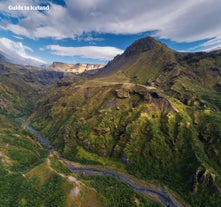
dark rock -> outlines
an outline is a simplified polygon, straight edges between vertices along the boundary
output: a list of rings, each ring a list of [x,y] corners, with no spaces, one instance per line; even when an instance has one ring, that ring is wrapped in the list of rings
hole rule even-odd
[[[211,72],[212,70],[212,75],[215,76],[221,76],[221,73],[219,69],[215,67],[210,68]]]
[[[214,194],[215,194],[219,193],[219,189],[217,187],[215,183],[215,175],[213,174],[208,170],[205,167],[201,166],[197,169],[194,180],[194,190],[193,188],[194,193],[196,193],[198,189],[197,188],[198,184],[200,184],[207,188]]]
[[[121,157],[121,161],[125,164],[129,164],[129,158],[127,157]]]
[[[71,85],[71,82],[65,81],[58,81],[57,84],[58,87],[67,86]]]
[[[151,92],[150,94],[152,97],[157,99],[161,97],[155,92]]]
[[[163,67],[163,71],[166,72],[172,71],[172,70],[176,68],[177,64],[176,62],[170,62],[166,63]]]
[[[0,71],[3,71],[5,69],[4,65],[0,64]]]
[[[68,104],[64,102],[60,105],[63,107],[66,107],[67,105]]]
[[[218,92],[221,92],[221,83],[218,83],[214,85],[214,89]]]

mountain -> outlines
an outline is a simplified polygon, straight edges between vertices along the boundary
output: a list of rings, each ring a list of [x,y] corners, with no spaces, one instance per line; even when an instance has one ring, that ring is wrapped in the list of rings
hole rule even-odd
[[[156,78],[159,73],[161,73],[162,67],[165,64],[170,61],[175,61],[175,51],[171,50],[165,45],[161,43],[150,37],[147,37],[142,39],[135,41],[132,45],[128,47],[122,55],[117,56],[105,66],[104,70],[102,70],[100,76],[106,78],[111,78],[116,79],[116,75],[119,80],[120,79],[144,84],[148,80],[152,78]]]
[[[100,157],[110,160],[109,164],[124,169],[129,173],[148,182],[157,183],[171,189],[173,194],[183,199],[192,206],[218,206],[221,201],[220,191],[221,185],[221,129],[220,125],[221,121],[221,51],[190,53],[180,53],[170,49],[163,44],[150,37],[146,37],[137,41],[127,48],[123,54],[116,57],[95,75],[79,77],[71,84],[55,87],[53,91],[38,100],[37,107],[29,118],[34,127],[38,128],[48,138],[65,158],[89,164],[101,164]]]
[[[144,183],[153,186],[164,189],[186,206],[219,206],[221,202],[220,190],[221,186],[221,110],[221,51],[190,53],[181,53],[174,51],[152,38],[148,37],[138,40],[127,48],[123,54],[116,57],[96,73],[70,76],[64,71],[56,71],[30,66],[17,65],[4,62],[0,62],[0,192],[1,206],[69,206],[73,204],[77,206],[91,206],[91,202],[96,206],[129,206],[148,206],[146,198],[141,197],[115,181],[105,177],[97,178],[73,174],[61,163],[55,153],[49,154],[48,150],[40,144],[36,137],[23,129],[16,119],[26,115],[31,124],[53,144],[55,150],[68,160],[98,167],[111,168],[136,177]],[[63,70],[74,70],[71,66],[61,63],[54,63],[55,68],[59,66]],[[80,196],[74,196],[80,190]]]
[[[195,102],[207,102],[210,106],[212,101],[219,109],[221,104],[220,101],[219,94],[221,90],[220,85],[221,67],[220,63],[221,55],[221,50],[211,52],[185,53],[179,53],[170,49],[165,45],[157,41],[150,37],[148,37],[138,40],[129,47],[127,49],[123,54],[116,57],[105,66],[104,70],[100,70],[99,79],[105,81],[111,80],[115,81],[136,83],[159,88],[165,92],[166,94],[174,96],[184,103],[188,104],[192,104]],[[211,96],[206,96],[209,92]],[[197,103],[202,105],[204,103]]]
[[[53,64],[47,67],[46,70],[52,71],[56,71],[72,73],[76,74],[87,73],[93,73],[104,67],[104,65],[100,64],[80,64],[82,63],[76,64],[70,64],[59,62],[53,62]]]
[[[72,173],[64,163],[60,159],[56,152],[50,150],[41,143],[38,138],[39,136],[38,132],[31,133],[25,129],[25,125],[21,124],[19,120],[23,120],[34,110],[39,99],[53,93],[56,88],[62,88],[61,83],[67,83],[65,74],[63,72],[47,71],[37,67],[29,66],[17,65],[1,61],[0,66],[0,184],[0,207],[19,206],[63,206],[68,207],[73,206],[94,206],[98,207],[107,206],[135,206],[138,201],[140,205],[151,206],[161,206],[158,202],[152,201],[141,195],[135,192],[123,183],[113,178],[107,177],[102,177],[96,178],[93,176],[79,175]],[[74,82],[76,79],[67,79]]]

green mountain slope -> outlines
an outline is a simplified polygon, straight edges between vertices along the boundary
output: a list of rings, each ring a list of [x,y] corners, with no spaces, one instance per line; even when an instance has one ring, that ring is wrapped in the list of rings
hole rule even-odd
[[[0,198],[0,206],[4,207],[15,206],[42,206],[46,199],[45,195],[50,192],[48,185],[57,184],[62,190],[55,189],[54,194],[57,197],[59,193],[65,195],[65,191],[61,187],[61,178],[56,175],[56,173],[51,173],[51,177],[48,177],[48,182],[42,183],[43,187],[39,189],[39,177],[38,173],[33,174],[33,177],[28,177],[26,173],[32,169],[39,165],[43,165],[48,155],[48,150],[43,147],[33,135],[22,129],[22,127],[16,120],[16,118],[26,115],[34,108],[35,101],[39,95],[43,93],[45,89],[49,87],[50,81],[48,83],[47,78],[41,78],[48,75],[43,74],[38,68],[27,66],[16,65],[4,62],[5,63],[0,63],[0,184],[1,182],[0,189],[1,193]],[[53,180],[53,176],[57,178],[57,183]],[[56,201],[61,203],[62,201],[58,199]],[[44,171],[47,171],[46,166]]]
[[[46,92],[49,92],[48,89],[50,85],[54,85],[64,77],[63,73],[60,72],[44,71],[39,68],[30,66],[15,65],[10,63],[4,62],[0,62],[0,113],[2,113],[13,116],[17,116],[26,115],[33,107],[35,102],[38,97]]]
[[[146,84],[146,80],[155,79],[160,75],[162,70],[162,66],[166,64],[170,61],[175,61],[175,52],[166,47],[165,45],[157,41],[150,37],[148,37],[136,41],[130,46],[126,50],[123,54],[116,57],[111,61],[107,64],[103,71],[101,69],[100,75],[101,77],[110,79],[113,78],[116,82],[116,78],[124,80],[125,79],[134,82],[139,83]]]
[[[48,207],[52,206],[63,207],[80,206],[89,207],[116,206],[161,206],[158,202],[154,202],[143,196],[137,193],[121,182],[113,178],[105,177],[96,178],[93,176],[81,176],[73,173],[64,165],[59,160],[55,152],[51,152],[39,142],[36,136],[28,132],[21,124],[18,120],[21,116],[28,115],[34,109],[38,99],[53,94],[53,90],[56,86],[60,87],[63,85],[70,85],[70,78],[63,80],[64,74],[60,72],[46,71],[35,67],[16,65],[8,63],[0,63],[0,193],[0,207],[20,207],[24,206],[28,207],[32,206],[41,207],[43,206]]]
[[[148,37],[137,41],[128,48],[122,55],[118,56],[96,75],[84,79],[80,78],[70,85],[58,87],[51,93],[39,100],[37,108],[30,117],[34,126],[41,130],[50,140],[54,145],[66,158],[87,163],[103,163],[96,156],[106,157],[116,164],[123,163],[123,167],[131,174],[149,181],[160,182],[175,191],[193,206],[217,206],[220,202],[220,196],[221,156],[220,151],[221,143],[221,114],[220,110],[221,104],[220,86],[221,82],[221,51],[206,53],[179,53],[172,50],[152,38]]]

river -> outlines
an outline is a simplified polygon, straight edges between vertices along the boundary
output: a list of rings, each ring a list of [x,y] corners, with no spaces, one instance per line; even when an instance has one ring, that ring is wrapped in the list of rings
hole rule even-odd
[[[72,164],[62,157],[60,156],[58,152],[56,152],[52,145],[42,136],[40,135],[38,131],[31,127],[23,118],[19,118],[19,120],[24,126],[27,130],[37,137],[41,144],[47,147],[51,151],[55,151],[58,155],[58,159],[65,165],[69,168],[69,170],[75,173],[83,173],[91,175],[98,175],[111,176],[116,178],[127,184],[129,187],[133,188],[136,192],[140,193],[156,195],[160,200],[163,205],[167,207],[184,207],[178,201],[173,198],[164,190],[160,190],[147,188],[142,186],[137,183],[134,182],[125,175],[122,175],[121,173],[114,171],[106,169],[100,169],[84,167],[77,167]]]

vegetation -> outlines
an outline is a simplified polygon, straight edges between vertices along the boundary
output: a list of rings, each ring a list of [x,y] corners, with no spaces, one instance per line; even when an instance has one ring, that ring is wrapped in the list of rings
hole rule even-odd
[[[66,167],[60,162],[58,160],[55,156],[51,156],[50,158],[50,162],[51,166],[57,173],[61,173],[66,175],[70,174],[70,170]]]
[[[65,158],[88,164],[103,164],[97,156],[105,157],[122,168],[126,168],[129,173],[146,180],[167,186],[189,201],[192,206],[196,205],[192,198],[201,200],[204,190],[209,192],[208,196],[212,198],[220,193],[220,177],[221,173],[220,164],[220,126],[221,119],[220,108],[221,98],[219,88],[221,80],[221,55],[220,51],[208,53],[198,53],[192,54],[175,52],[151,38],[145,38],[136,42],[127,49],[124,54],[118,56],[105,67],[99,74],[79,83],[78,81],[68,86],[59,87],[56,91],[41,99],[38,107],[30,117],[32,124],[46,135]],[[121,161],[125,166],[117,164]]]
[[[65,200],[67,195],[62,187],[64,180],[59,176],[54,173],[40,189],[38,187],[38,177],[34,177],[30,179],[26,179],[25,177],[19,174],[8,174],[5,170],[1,168],[0,179],[0,183],[1,183],[0,187],[1,193],[0,197],[1,207],[20,207],[24,206],[29,207],[34,206],[39,207],[43,205],[49,207],[55,206],[60,207],[65,206]]]
[[[48,206],[64,206],[65,201],[65,197],[67,194],[62,187],[64,185],[64,181],[61,177],[56,174],[51,174],[48,178],[47,182],[42,183],[42,185],[39,189],[39,180],[38,173],[28,178],[25,173],[27,172],[40,164],[44,162],[48,154],[48,150],[44,149],[31,135],[18,129],[15,123],[9,123],[5,123],[1,126],[0,141],[1,145],[0,150],[0,189],[1,193],[0,198],[0,202],[2,207],[6,207],[39,206],[39,207],[43,205]]]
[[[206,53],[177,53],[151,38],[145,38],[135,42],[122,55],[118,56],[96,75],[86,75],[68,79],[68,84],[55,84],[64,74],[45,75],[33,68],[23,68],[8,63],[1,64],[0,91],[0,121],[1,125],[0,142],[1,171],[5,187],[2,192],[8,193],[9,189],[15,184],[8,181],[6,176],[12,176],[8,172],[16,173],[16,185],[30,187],[35,193],[35,185],[31,182],[37,183],[38,179],[41,184],[36,184],[36,193],[45,192],[49,197],[48,202],[41,197],[35,195],[36,199],[41,199],[45,206],[50,206],[57,194],[62,198],[53,205],[64,205],[68,190],[60,191],[61,183],[66,181],[56,173],[66,176],[70,173],[55,158],[51,158],[51,166],[54,170],[47,173],[49,181],[35,177],[34,173],[27,182],[21,174],[40,166],[45,169],[44,163],[47,153],[34,137],[29,134],[19,130],[20,126],[15,123],[15,118],[27,114],[32,125],[48,138],[54,147],[67,159],[87,164],[110,166],[125,169],[131,174],[146,181],[166,186],[176,193],[192,206],[219,206],[220,202],[221,177],[221,125],[221,51]],[[135,200],[147,205],[138,195],[110,178],[97,177],[90,179],[90,183],[105,199],[105,205],[113,205],[113,195],[118,199],[119,203],[127,198],[130,205],[134,205]],[[110,197],[100,190],[111,189],[119,185],[129,194],[123,195],[114,188]],[[26,206],[28,200],[24,197],[16,197],[17,206]],[[9,195],[9,200],[5,200],[5,205],[12,205]],[[99,188],[92,184],[94,178]],[[50,189],[56,193],[49,195]],[[109,187],[104,185],[104,181],[108,183]]]
[[[135,192],[125,184],[119,181],[112,177],[105,176],[88,176],[82,175],[81,178],[85,180],[90,181],[89,185],[96,189],[96,190],[104,196],[104,198],[103,202],[105,207],[109,207],[113,206],[118,207],[132,207],[136,206],[143,207],[157,207],[161,206],[161,204],[157,202],[152,201],[146,198],[145,196],[138,194]]]

